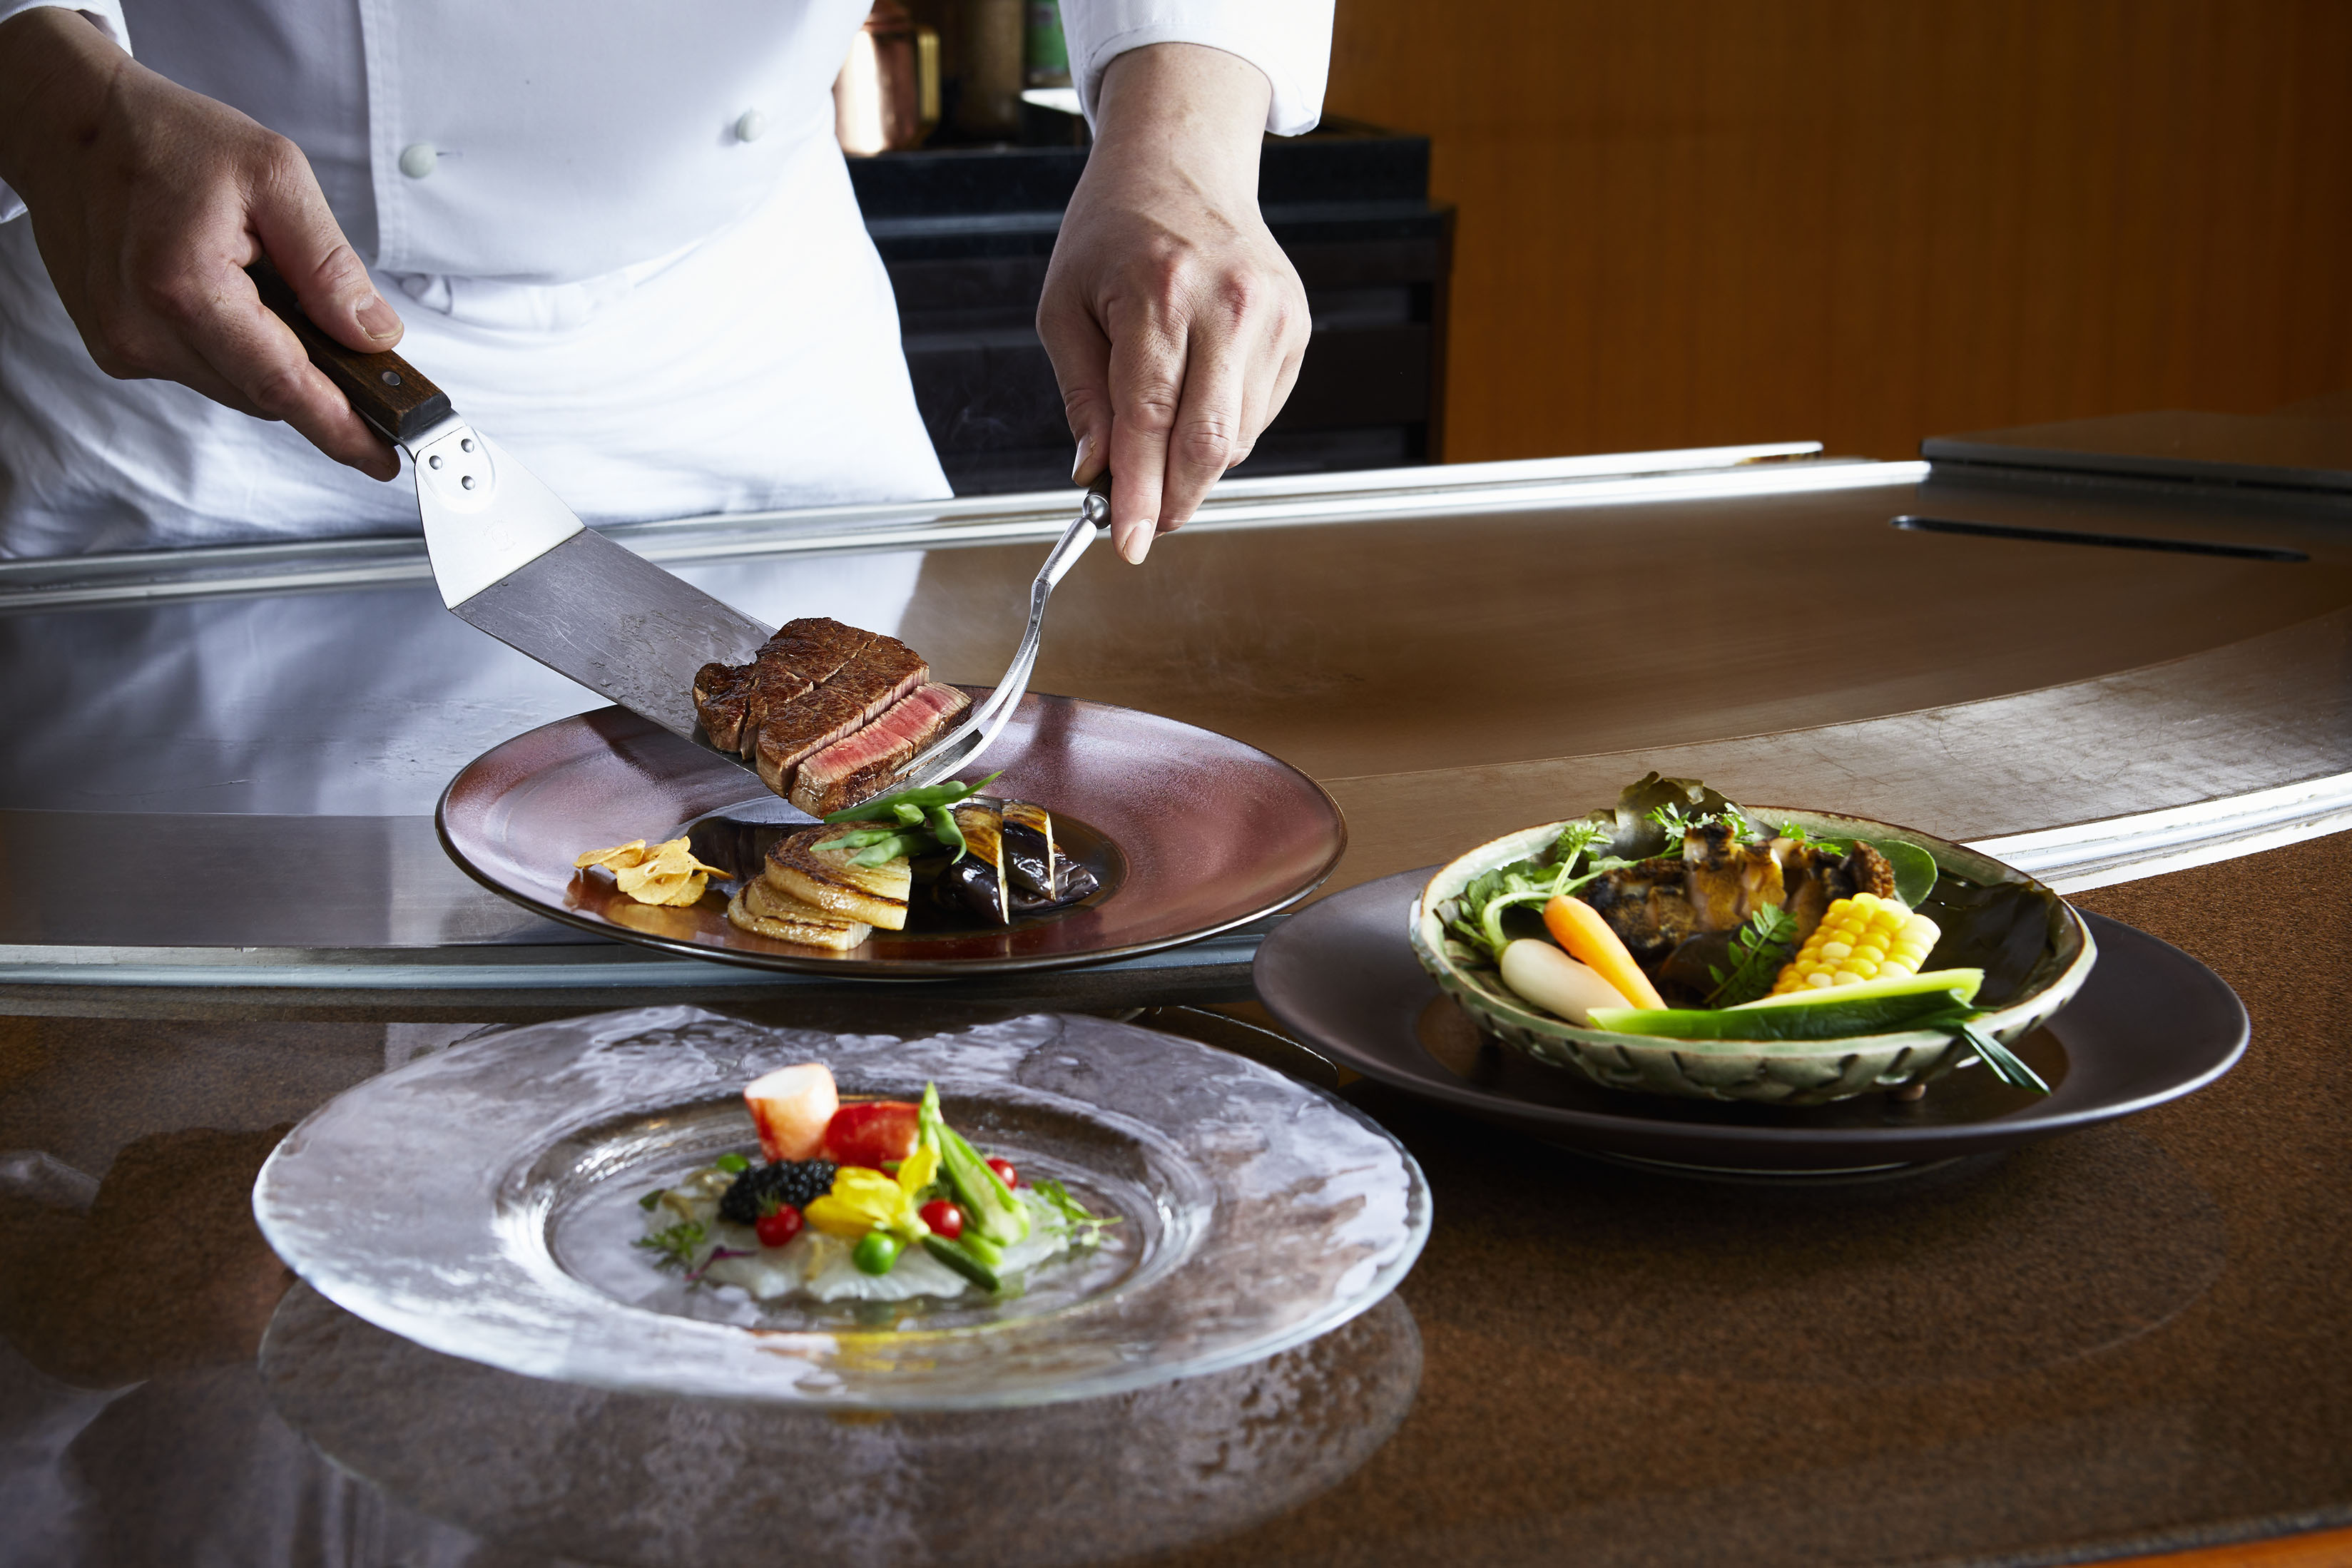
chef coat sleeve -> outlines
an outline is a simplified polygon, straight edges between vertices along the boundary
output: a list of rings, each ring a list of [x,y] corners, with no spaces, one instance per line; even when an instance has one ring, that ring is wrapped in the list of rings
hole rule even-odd
[[[131,48],[129,32],[121,7],[121,0],[84,0],[77,4],[64,4],[64,8],[78,9],[106,30],[113,40],[128,52]],[[0,0],[0,23],[22,13],[47,5],[63,5],[65,0]],[[26,211],[26,206],[8,185],[0,181],[0,223],[19,217]]]
[[[1116,55],[1149,45],[1179,41],[1213,47],[1251,61],[1265,74],[1273,89],[1266,129],[1275,134],[1297,135],[1311,129],[1319,121],[1327,80],[1334,8],[1332,0],[1060,0],[1071,71],[1089,127],[1094,124],[1103,73]]]

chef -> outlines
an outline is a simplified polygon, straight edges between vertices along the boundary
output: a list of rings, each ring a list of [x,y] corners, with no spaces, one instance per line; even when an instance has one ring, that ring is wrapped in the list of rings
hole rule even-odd
[[[261,305],[242,268],[267,255],[321,327],[354,350],[398,350],[592,522],[950,494],[913,404],[887,277],[864,231],[834,132],[830,85],[867,9],[866,0],[699,0],[685,9],[613,0],[135,0],[0,1],[0,557],[413,531],[398,460]],[[1097,139],[1054,253],[1037,320],[1067,405],[1078,481],[1116,474],[1115,544],[1129,562],[1186,517],[1284,404],[1308,331],[1303,290],[1255,203],[1260,134],[1304,132],[1320,115],[1331,0],[1063,0],[1074,77]]]

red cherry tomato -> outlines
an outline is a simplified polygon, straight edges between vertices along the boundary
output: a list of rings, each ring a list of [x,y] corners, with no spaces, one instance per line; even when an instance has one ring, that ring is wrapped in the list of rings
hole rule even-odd
[[[1017,1169],[1009,1162],[1001,1158],[991,1157],[986,1162],[988,1167],[996,1173],[1008,1189],[1019,1186]]]
[[[889,1101],[867,1101],[843,1105],[833,1115],[825,1130],[823,1153],[837,1164],[880,1169],[887,1163],[903,1161],[915,1153],[919,1139],[919,1108],[912,1103]]]
[[[755,1222],[755,1232],[761,1246],[767,1247],[781,1247],[789,1244],[803,1227],[803,1215],[798,1207],[783,1204],[772,1212],[761,1215]]]
[[[958,1205],[945,1200],[935,1200],[922,1205],[919,1211],[919,1217],[931,1232],[948,1240],[958,1239],[964,1226],[964,1216]]]

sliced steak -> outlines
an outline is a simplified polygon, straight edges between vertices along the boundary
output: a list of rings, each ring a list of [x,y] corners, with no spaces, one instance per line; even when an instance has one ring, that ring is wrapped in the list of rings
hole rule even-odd
[[[751,663],[735,667],[713,662],[703,667],[696,676],[692,690],[703,729],[714,745],[749,757],[767,718],[835,675],[877,642],[876,635],[823,616],[792,620],[768,639]]]
[[[853,693],[866,703],[866,718],[868,721],[928,681],[930,674],[926,660],[895,637],[879,637],[826,682],[826,688]]]
[[[793,803],[812,815],[822,816],[879,793],[924,749],[962,719],[971,708],[971,700],[958,689],[938,684],[925,684],[886,710],[877,720],[800,762],[789,794]]]
[[[773,666],[764,667],[757,661],[745,665],[706,664],[697,674],[692,689],[698,720],[713,745],[741,755],[748,742],[757,734],[758,723],[751,718],[755,710],[763,718],[767,710],[810,689],[810,684]]]
[[[823,684],[769,712],[758,731],[753,760],[763,781],[779,795],[789,795],[797,766],[808,757],[855,731],[929,679],[927,663],[898,639],[880,637]]]
[[[775,711],[760,729],[751,756],[761,778],[776,795],[788,796],[798,765],[810,755],[853,733],[865,723],[867,716],[865,701],[853,692],[820,686]]]

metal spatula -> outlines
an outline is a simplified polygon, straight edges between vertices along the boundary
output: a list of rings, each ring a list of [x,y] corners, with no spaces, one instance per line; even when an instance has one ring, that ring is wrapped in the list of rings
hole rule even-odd
[[[362,417],[409,454],[433,573],[446,605],[462,619],[610,700],[681,736],[703,744],[690,692],[695,672],[713,659],[739,664],[751,658],[771,630],[584,526],[553,491],[454,411],[446,395],[396,353],[352,352],[328,336],[304,316],[289,287],[265,261],[250,268],[264,302],[293,329],[315,365],[338,385]]]
[[[750,661],[772,630],[586,527],[552,490],[455,412],[446,395],[396,353],[350,351],[310,322],[283,279],[264,260],[249,268],[264,302],[297,333],[313,363],[335,383],[363,419],[410,455],[431,567],[446,606],[467,623],[649,721],[752,772],[743,758],[712,745],[698,723],[690,689],[704,663]],[[1087,493],[1080,517],[1054,549],[1033,590],[1029,626],[1006,677],[964,724],[915,759],[916,783],[937,782],[975,759],[998,736],[1024,690],[1034,664],[1046,597],[1108,517],[1108,477]]]

